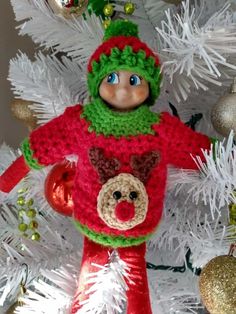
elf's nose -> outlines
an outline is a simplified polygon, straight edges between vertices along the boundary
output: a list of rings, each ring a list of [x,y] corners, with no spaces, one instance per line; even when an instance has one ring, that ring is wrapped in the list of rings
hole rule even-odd
[[[128,97],[129,97],[130,93],[129,94],[129,89],[127,87],[123,86],[122,88],[121,86],[117,92],[117,97],[120,99],[124,99]]]
[[[118,203],[117,204],[115,210],[115,214],[117,219],[124,222],[131,220],[135,215],[135,208],[134,203],[131,203],[127,201],[122,201]]]

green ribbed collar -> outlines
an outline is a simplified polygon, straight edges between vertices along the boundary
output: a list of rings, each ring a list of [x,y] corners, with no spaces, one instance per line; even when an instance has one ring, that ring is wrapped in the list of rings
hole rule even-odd
[[[91,123],[89,127],[89,131],[98,134],[102,134],[106,136],[112,135],[116,137],[127,136],[132,136],[144,134],[154,134],[152,127],[152,125],[159,122],[159,116],[155,113],[151,112],[148,106],[144,104],[130,112],[121,113],[121,112],[114,111],[111,109],[99,99],[97,99],[92,103],[85,105],[81,117],[85,119]]]

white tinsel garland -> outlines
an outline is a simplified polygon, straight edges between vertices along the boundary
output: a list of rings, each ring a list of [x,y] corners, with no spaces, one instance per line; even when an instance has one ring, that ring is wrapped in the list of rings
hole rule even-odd
[[[52,47],[59,52],[64,52],[81,63],[87,64],[88,59],[92,53],[102,41],[103,33],[103,28],[100,19],[94,14],[87,14],[85,20],[84,18],[67,20],[61,16],[56,16],[48,6],[45,0],[11,0],[11,1],[17,21],[23,23],[19,26],[21,35],[29,34],[35,42],[50,49]]]
[[[222,65],[231,69],[236,69],[235,65],[229,62],[229,57],[236,54],[235,36],[236,26],[232,12],[229,11],[230,5],[226,3],[219,11],[214,13],[207,21],[204,25],[200,25],[199,22],[204,11],[204,6],[206,6],[206,0],[200,0],[201,9],[196,10],[197,2],[195,2],[195,6],[190,7],[190,1],[182,2],[182,12],[174,15],[170,10],[166,11],[166,21],[162,21],[162,28],[156,27],[156,29],[160,35],[161,39],[163,66],[163,71],[174,85],[176,100],[186,99],[193,88],[207,90],[209,82],[220,86],[219,78],[221,74],[220,66]]]
[[[114,250],[110,255],[108,263],[106,265],[102,265],[92,264],[98,268],[98,271],[87,275],[87,284],[91,284],[91,286],[86,292],[88,295],[88,299],[87,299],[81,303],[83,305],[81,309],[77,311],[77,314],[114,314],[123,313],[126,308],[127,303],[127,299],[126,292],[129,289],[125,280],[127,280],[131,283],[134,284],[130,278],[128,265],[122,260],[120,258],[117,251]]]
[[[138,24],[139,30],[140,38],[150,45],[153,49],[155,46],[154,42],[157,42],[157,34],[155,30],[155,26],[160,26],[161,22],[164,18],[165,12],[168,8],[172,8],[173,12],[175,10],[175,6],[173,4],[169,4],[161,0],[158,1],[154,0],[131,0],[135,7],[135,12],[128,18],[132,21]],[[119,12],[119,16],[126,20],[127,16],[124,12],[124,1],[118,1],[114,4],[115,10]],[[156,46],[160,49],[160,44]]]
[[[16,314],[62,314],[70,314],[71,303],[76,289],[78,274],[80,267],[80,255],[74,252],[74,254],[68,257],[65,265],[57,269],[51,271],[42,269],[40,279],[33,282],[33,287],[27,290],[27,292],[23,298],[24,306],[16,308]]]
[[[13,86],[14,93],[17,97],[34,102],[31,108],[35,113],[37,118],[38,124],[43,124],[49,121],[53,118],[63,113],[66,107],[83,101],[87,96],[87,91],[85,75],[85,69],[79,65],[76,61],[72,61],[66,57],[62,57],[61,60],[52,56],[45,56],[41,53],[37,54],[35,62],[31,62],[25,54],[21,53],[16,57],[10,61],[9,78]]]
[[[78,264],[78,259],[75,254],[65,266],[53,271],[41,271],[42,276],[39,282],[35,281],[34,284],[34,289],[30,288],[23,299],[24,303],[24,307],[18,307],[16,313],[20,314],[22,313],[27,314],[31,313],[40,314],[48,314],[49,312],[53,314],[62,314],[70,313],[71,304],[76,288],[79,269]],[[124,261],[120,259],[117,252],[113,251],[109,258],[109,262],[105,265],[95,265],[99,270],[95,273],[89,274],[87,283],[92,285],[87,292],[89,295],[88,299],[83,302],[83,307],[76,313],[81,314],[96,314],[103,313],[110,314],[123,313],[126,305],[126,292],[128,288],[125,280],[132,281],[129,277],[129,268]]]

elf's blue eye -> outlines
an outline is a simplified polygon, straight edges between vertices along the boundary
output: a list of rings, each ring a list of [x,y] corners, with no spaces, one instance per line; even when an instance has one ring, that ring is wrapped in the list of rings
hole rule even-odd
[[[141,80],[139,76],[135,74],[133,74],[130,78],[130,85],[134,86],[141,85]]]
[[[109,75],[107,79],[107,82],[111,84],[118,84],[119,82],[119,77],[117,73],[113,72],[110,74]]]

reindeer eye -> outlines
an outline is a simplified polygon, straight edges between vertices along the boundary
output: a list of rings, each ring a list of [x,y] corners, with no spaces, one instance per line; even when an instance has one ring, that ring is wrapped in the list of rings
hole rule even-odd
[[[116,191],[113,193],[113,197],[115,200],[119,200],[122,196],[122,195],[120,191]]]
[[[133,200],[137,199],[138,195],[136,191],[132,191],[131,193],[130,191],[129,197],[132,201]]]

